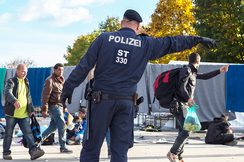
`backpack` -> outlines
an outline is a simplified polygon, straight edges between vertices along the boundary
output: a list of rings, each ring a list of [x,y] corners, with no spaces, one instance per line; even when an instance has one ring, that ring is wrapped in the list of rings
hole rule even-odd
[[[4,138],[5,133],[5,129],[1,123],[0,124],[0,139]]]
[[[36,117],[33,115],[29,118],[31,118],[31,123],[30,127],[31,125],[31,130],[33,134],[34,138],[34,142],[36,146],[39,146],[42,139],[40,130],[40,126],[38,122],[37,121]],[[24,147],[28,148],[27,142],[24,136],[23,137],[22,142],[24,146]]]
[[[53,145],[54,141],[55,143],[55,139],[54,136],[55,138],[55,133],[53,133],[43,141],[42,145]]]
[[[170,104],[176,96],[175,93],[178,88],[178,83],[179,73],[182,68],[174,68],[176,69],[171,69],[161,73],[162,74],[159,74],[154,83],[153,87],[154,91],[154,95],[157,100],[159,100],[159,103],[161,107],[166,108],[170,108]]]

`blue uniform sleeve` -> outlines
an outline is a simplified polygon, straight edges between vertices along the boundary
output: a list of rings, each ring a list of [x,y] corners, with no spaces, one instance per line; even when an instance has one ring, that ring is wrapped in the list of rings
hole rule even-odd
[[[153,41],[153,50],[151,54],[149,59],[152,60],[156,60],[154,59],[160,58],[168,54],[172,53],[179,52],[183,51],[187,49],[191,49],[193,47],[197,45],[198,41],[197,37],[193,36],[183,36],[177,35],[177,36],[158,38],[154,38]]]
[[[63,88],[63,92],[67,92],[68,94],[72,94],[75,87],[78,87],[84,80],[87,76],[89,72],[94,66],[97,60],[98,55],[101,45],[102,42],[101,35],[100,36],[96,38],[96,39],[91,45],[87,51],[87,53],[82,57],[80,61],[76,66],[75,68],[71,73],[68,78],[65,82]]]

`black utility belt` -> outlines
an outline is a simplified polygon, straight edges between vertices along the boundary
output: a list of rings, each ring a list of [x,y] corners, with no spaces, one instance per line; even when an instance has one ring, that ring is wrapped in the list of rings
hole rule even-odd
[[[101,91],[93,91],[92,94],[92,100],[94,103],[98,103],[102,100],[129,100],[133,101],[133,96],[116,95],[112,94],[102,94]]]

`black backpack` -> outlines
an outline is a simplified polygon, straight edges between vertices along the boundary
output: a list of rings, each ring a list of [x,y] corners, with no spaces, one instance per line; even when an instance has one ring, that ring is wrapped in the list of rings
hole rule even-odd
[[[37,121],[36,117],[33,115],[29,118],[31,118],[31,126],[30,124],[31,128],[34,138],[34,142],[36,146],[39,146],[42,139],[40,130],[40,126],[38,122]],[[27,142],[25,138],[24,139],[24,135],[22,141],[22,142],[24,146],[24,147],[28,148]]]
[[[53,133],[43,141],[42,145],[53,145],[53,144],[55,141],[55,133]]]
[[[153,86],[154,91],[154,95],[157,100],[159,100],[159,103],[161,107],[166,108],[170,108],[170,103],[173,101],[174,97],[177,97],[175,93],[178,88],[179,71],[183,68],[174,68],[176,69],[171,69],[161,73],[156,79]]]

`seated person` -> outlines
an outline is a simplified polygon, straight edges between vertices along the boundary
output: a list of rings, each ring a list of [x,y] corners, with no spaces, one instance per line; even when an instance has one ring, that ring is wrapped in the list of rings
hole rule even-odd
[[[74,118],[73,122],[76,123],[73,130],[69,131],[67,130],[68,133],[66,137],[67,137],[67,144],[72,145],[76,144],[80,144],[83,138],[83,136],[86,126],[86,108],[83,107],[79,109],[78,117],[76,114],[74,117]]]
[[[207,134],[205,138],[205,143],[210,144],[222,144],[229,145],[233,146],[237,144],[237,142],[234,137],[234,135],[233,135],[230,127],[230,123],[228,121],[228,115],[224,114],[223,114],[219,117],[214,118],[214,120],[210,125],[208,129]]]
[[[80,144],[80,142],[79,138],[80,138],[78,133],[82,130],[82,119],[78,116],[74,115],[73,117],[74,117],[73,121],[74,125],[74,128],[71,130],[67,129],[66,131],[67,133],[66,137],[67,139],[66,141],[68,142],[66,143],[70,145],[75,144]]]

